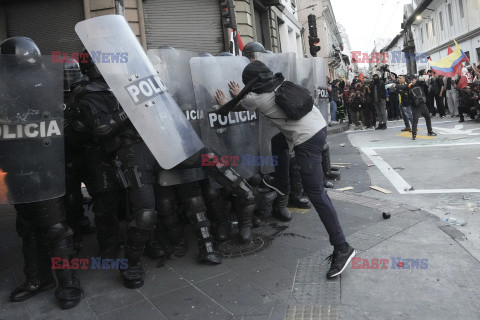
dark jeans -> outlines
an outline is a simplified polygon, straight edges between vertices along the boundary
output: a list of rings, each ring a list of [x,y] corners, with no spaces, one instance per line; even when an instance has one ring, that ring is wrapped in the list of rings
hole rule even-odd
[[[375,127],[376,121],[376,116],[374,108],[372,104],[367,102],[368,103],[365,103],[364,113],[365,119],[365,124],[367,127],[371,127],[371,126]]]
[[[346,240],[341,227],[334,207],[324,188],[322,164],[322,152],[323,147],[326,142],[326,127],[318,132],[310,139],[294,148],[296,160],[299,166],[304,189],[317,212],[329,235],[329,240],[332,245],[338,245],[346,242]],[[281,132],[272,138],[272,155],[278,156],[278,164],[275,168],[275,182],[277,187],[284,192],[288,192],[289,188],[289,149],[284,135]]]
[[[418,120],[421,114],[424,117],[426,122],[428,133],[432,132],[431,118],[429,112],[429,111],[426,105],[422,105],[421,107],[412,107],[413,118],[412,131],[412,135],[415,136],[417,132],[417,128]]]
[[[435,116],[437,111],[436,110],[434,105],[435,97],[432,93],[429,92],[427,96],[427,99],[426,104],[429,111],[432,116]]]
[[[438,94],[435,98],[437,109],[440,116],[445,116],[445,112],[444,97],[442,96],[438,96]]]

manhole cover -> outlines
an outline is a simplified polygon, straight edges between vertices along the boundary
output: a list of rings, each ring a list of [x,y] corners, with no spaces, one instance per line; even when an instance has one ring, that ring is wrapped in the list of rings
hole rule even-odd
[[[257,234],[253,234],[252,240],[250,243],[246,244],[241,243],[236,237],[232,237],[232,239],[220,244],[218,249],[224,258],[230,258],[241,257],[257,252],[266,248],[271,241],[270,237],[265,235]]]

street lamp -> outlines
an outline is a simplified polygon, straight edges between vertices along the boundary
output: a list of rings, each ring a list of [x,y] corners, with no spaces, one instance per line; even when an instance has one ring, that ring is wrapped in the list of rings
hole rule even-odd
[[[417,15],[416,18],[416,20],[421,20],[422,19],[421,15]]]
[[[318,5],[319,4],[312,4],[314,5],[310,5],[302,9],[296,10],[298,11],[293,11],[293,14],[303,10],[312,8]]]

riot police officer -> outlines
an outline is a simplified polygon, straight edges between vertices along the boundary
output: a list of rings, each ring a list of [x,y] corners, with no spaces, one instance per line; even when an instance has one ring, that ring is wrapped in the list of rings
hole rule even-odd
[[[93,199],[93,209],[97,231],[97,238],[100,249],[100,256],[107,258],[116,258],[120,248],[118,214],[122,207],[124,197],[122,187],[118,178],[118,169],[114,158],[116,147],[114,136],[115,132],[112,128],[112,124],[108,122],[110,114],[120,112],[119,105],[113,97],[108,86],[96,69],[89,56],[87,62],[81,64],[81,71],[88,79],[77,86],[71,95],[67,104],[66,121],[67,173],[67,190],[66,199],[67,203],[79,203],[81,195],[79,182],[84,182],[90,195]],[[77,237],[81,230],[81,225],[78,220],[82,217],[73,207],[71,212],[67,212],[67,217]]]
[[[11,293],[11,300],[15,302],[26,300],[42,291],[55,287],[55,281],[52,275],[50,257],[69,261],[73,256],[72,230],[67,225],[62,195],[64,191],[64,178],[63,139],[62,130],[58,127],[52,127],[54,134],[42,138],[42,133],[31,136],[27,139],[15,139],[1,142],[2,160],[0,167],[6,174],[9,196],[17,211],[16,230],[23,241],[22,248],[25,262],[24,273],[27,280]],[[9,76],[9,85],[5,85],[8,94],[8,90],[26,90],[17,95],[16,101],[5,102],[2,118],[8,122],[16,122],[8,116],[13,111],[21,122],[31,122],[30,127],[38,126],[35,122],[41,122],[42,118],[58,125],[54,115],[61,114],[61,87],[56,85],[55,81],[58,76],[50,73],[54,71],[46,59],[42,59],[40,51],[34,42],[26,37],[12,37],[0,43],[0,51],[4,74]],[[72,308],[78,305],[83,295],[83,291],[78,280],[76,270],[57,268],[56,272],[58,284],[55,294],[62,309]],[[27,158],[21,156],[27,149],[32,151]],[[29,101],[28,97],[38,97],[38,101]],[[30,167],[34,156],[36,169]],[[29,77],[18,82],[16,77]],[[44,86],[38,87],[39,79]],[[16,89],[10,85],[17,85]],[[20,95],[28,98],[23,99]]]

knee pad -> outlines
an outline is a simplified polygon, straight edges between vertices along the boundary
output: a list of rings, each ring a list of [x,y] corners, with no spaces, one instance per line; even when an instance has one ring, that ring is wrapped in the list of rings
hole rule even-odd
[[[143,210],[139,210],[134,213],[134,220],[130,223],[130,227],[134,227],[146,230],[153,230],[155,227],[157,212],[153,210],[149,209],[141,209]]]
[[[204,200],[202,196],[196,196],[185,200],[185,205],[187,217],[190,217],[195,215],[206,211],[206,208]]]
[[[60,222],[49,226],[45,228],[45,240],[49,243],[56,242],[69,237],[73,236],[73,232],[66,222],[64,221],[65,222]]]
[[[170,226],[178,222],[177,211],[177,204],[175,200],[176,199],[169,198],[166,198],[159,200],[160,204],[157,204],[158,208],[157,209],[158,214],[157,223],[157,227],[162,224],[165,226]]]
[[[206,188],[205,188],[203,193],[205,202],[207,203],[211,203],[216,201],[216,200],[222,196],[221,191],[220,189],[214,189],[210,187]]]

